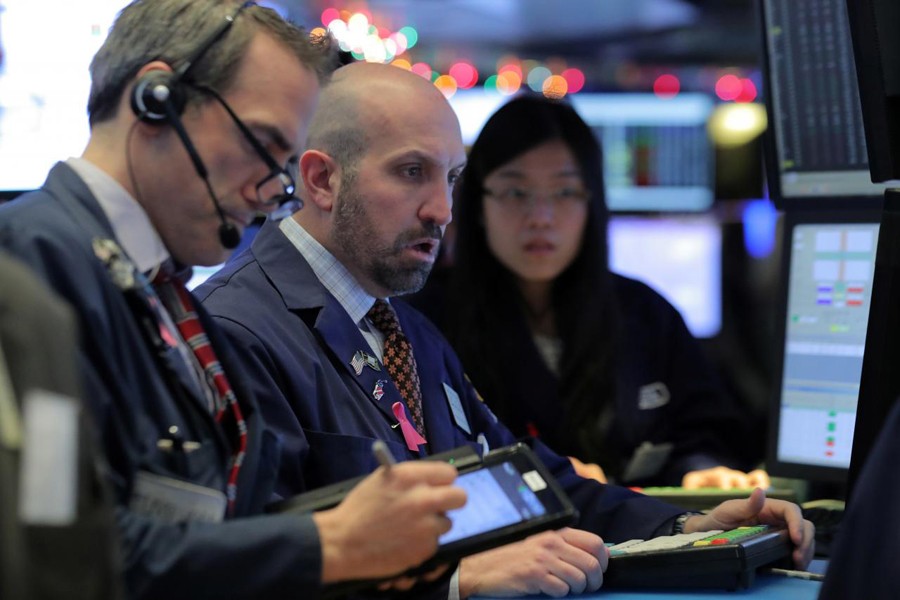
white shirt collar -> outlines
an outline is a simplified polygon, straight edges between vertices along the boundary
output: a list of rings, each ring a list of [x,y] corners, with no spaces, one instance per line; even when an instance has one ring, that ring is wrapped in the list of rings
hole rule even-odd
[[[363,323],[367,313],[375,303],[375,298],[366,292],[347,269],[323,246],[292,218],[285,218],[279,224],[279,228],[307,261],[319,280],[338,301],[357,325]]]
[[[140,271],[147,272],[169,259],[170,255],[143,208],[121,184],[94,164],[83,158],[71,157],[65,163],[78,174],[93,194],[111,224],[117,240]]]

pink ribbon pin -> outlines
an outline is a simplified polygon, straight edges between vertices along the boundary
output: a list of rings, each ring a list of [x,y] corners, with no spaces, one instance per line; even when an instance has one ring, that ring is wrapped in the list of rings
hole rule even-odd
[[[414,452],[418,452],[418,446],[427,442],[419,433],[406,417],[405,408],[402,402],[395,402],[392,406],[393,413],[398,421],[406,443],[409,450]]]

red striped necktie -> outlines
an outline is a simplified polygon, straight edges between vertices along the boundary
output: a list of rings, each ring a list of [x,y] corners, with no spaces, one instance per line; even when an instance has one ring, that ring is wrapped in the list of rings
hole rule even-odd
[[[226,492],[227,493],[229,514],[233,514],[238,476],[247,448],[247,428],[237,399],[200,321],[194,306],[194,301],[180,278],[162,273],[153,280],[153,285],[161,301],[172,318],[185,342],[190,346],[206,377],[206,382],[212,389],[216,401],[212,411],[216,421],[222,425],[232,440],[232,444],[235,449],[232,459]]]

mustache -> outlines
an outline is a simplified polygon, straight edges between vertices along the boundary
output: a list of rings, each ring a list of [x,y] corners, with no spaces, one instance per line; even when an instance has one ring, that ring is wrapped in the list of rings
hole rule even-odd
[[[439,244],[442,240],[443,234],[441,227],[433,223],[429,223],[418,229],[406,231],[399,235],[396,241],[396,246],[401,247],[411,242],[425,238],[435,239]]]

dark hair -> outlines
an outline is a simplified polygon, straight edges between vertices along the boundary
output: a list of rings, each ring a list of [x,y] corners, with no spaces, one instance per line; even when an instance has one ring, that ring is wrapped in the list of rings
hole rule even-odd
[[[601,148],[590,128],[569,104],[536,96],[523,96],[511,100],[490,117],[471,148],[466,169],[456,193],[456,233],[446,328],[475,386],[503,421],[516,411],[516,399],[505,392],[503,368],[498,365],[498,357],[515,355],[516,349],[503,346],[522,336],[515,333],[525,326],[524,303],[513,274],[495,258],[488,247],[483,221],[483,182],[490,173],[520,155],[544,143],[560,139],[571,149],[591,198],[581,248],[572,263],[553,283],[552,298],[555,323],[563,345],[558,389],[565,415],[572,425],[586,424],[598,416],[606,403],[613,403],[612,350],[617,312],[607,260],[607,236],[608,212],[605,201]]]
[[[134,0],[119,13],[106,40],[92,61],[90,67],[92,83],[88,104],[89,119],[92,126],[115,116],[122,95],[140,69],[149,62],[160,60],[176,68],[189,58],[201,42],[223,23],[226,15],[233,14],[241,3],[235,0]],[[323,80],[335,65],[329,36],[311,39],[304,30],[286,21],[273,10],[254,5],[244,9],[231,28],[192,68],[187,79],[194,84],[210,87],[222,93],[227,92],[255,32],[262,31],[293,52],[299,62],[318,74]],[[188,102],[202,98],[207,102],[209,96],[187,91]]]

